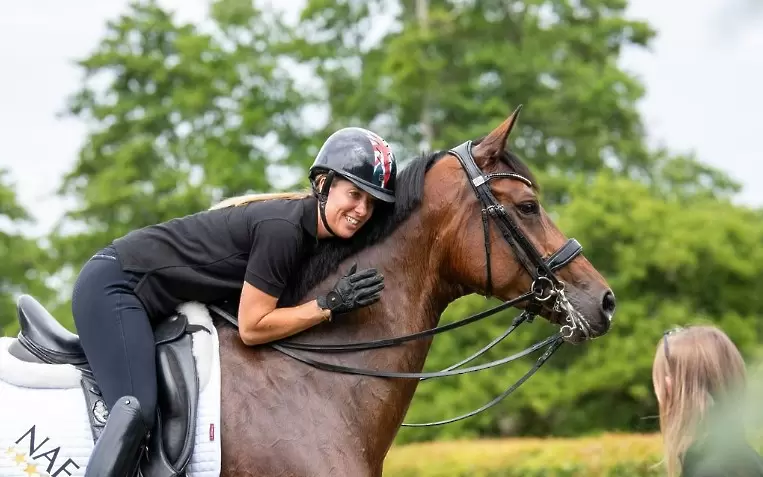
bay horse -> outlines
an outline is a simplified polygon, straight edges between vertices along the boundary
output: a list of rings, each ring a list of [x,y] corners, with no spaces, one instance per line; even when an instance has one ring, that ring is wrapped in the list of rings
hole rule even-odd
[[[609,330],[615,309],[615,296],[605,280],[584,256],[577,241],[565,237],[538,202],[539,187],[527,166],[507,148],[507,142],[520,108],[483,138],[466,142],[457,147],[415,158],[398,174],[396,202],[388,214],[376,214],[351,241],[325,241],[308,260],[281,300],[282,306],[303,303],[324,292],[351,266],[378,268],[385,276],[385,289],[379,302],[302,332],[299,337],[256,347],[245,346],[239,337],[233,316],[222,307],[210,308],[216,311],[215,328],[219,337],[222,476],[326,476],[369,477],[382,475],[383,464],[421,379],[468,371],[454,367],[438,372],[421,374],[434,334],[442,312],[456,299],[473,293],[496,297],[522,311],[523,319],[538,315],[560,326],[560,333],[543,343],[551,346],[545,357],[564,342],[578,344],[603,335]],[[421,337],[417,340],[394,338],[402,336]]]
[[[548,257],[559,251],[572,252],[559,276],[580,325],[564,336],[566,342],[578,343],[608,332],[615,307],[614,295],[604,279],[584,256],[571,251],[567,240],[538,203],[537,188],[528,167],[506,148],[509,135],[518,117],[519,109],[479,142],[465,143],[460,158],[457,150],[419,157],[399,172],[396,210],[385,223],[372,225],[363,236],[366,242],[347,244],[330,242],[310,259],[284,303],[301,303],[326,290],[351,263],[378,268],[385,276],[383,299],[377,304],[302,334],[299,341],[314,343],[342,343],[414,333],[433,328],[449,303],[470,293],[489,294],[508,301],[533,288],[533,274],[541,266],[534,257]],[[242,343],[233,327],[220,325],[223,396],[222,428],[229,439],[223,446],[223,476],[380,476],[385,458],[416,390],[418,379],[389,379],[328,372],[298,363],[288,355],[275,353],[267,347],[249,348]],[[426,339],[389,349],[366,350],[332,356],[329,362],[341,366],[360,366],[377,370],[422,371],[431,341]],[[519,233],[505,238],[502,230],[485,226],[483,208],[500,205],[509,218],[506,222]],[[540,314],[566,327],[567,316],[546,305]],[[482,202],[489,183],[495,205]],[[505,242],[510,239],[518,253]]]

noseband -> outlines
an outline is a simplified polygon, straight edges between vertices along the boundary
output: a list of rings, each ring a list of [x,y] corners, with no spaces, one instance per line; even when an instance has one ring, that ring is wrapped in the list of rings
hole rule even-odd
[[[297,360],[320,369],[342,373],[377,377],[425,380],[435,378],[465,374],[499,366],[513,361],[545,347],[545,351],[527,373],[490,402],[468,413],[450,419],[428,423],[402,424],[407,427],[422,427],[440,425],[455,422],[475,415],[497,404],[514,391],[540,368],[563,343],[563,330],[568,329],[568,337],[579,327],[588,336],[588,325],[571,306],[564,293],[564,285],[553,272],[567,265],[582,252],[582,248],[576,239],[571,239],[545,260],[516,224],[503,206],[496,200],[489,187],[489,181],[496,179],[508,179],[519,180],[532,187],[531,181],[520,174],[506,172],[483,174],[476,164],[471,152],[472,142],[468,141],[448,151],[458,158],[480,203],[485,241],[486,261],[486,295],[492,296],[492,280],[490,252],[489,218],[493,219],[507,242],[532,278],[530,290],[523,294],[489,309],[458,321],[420,332],[392,338],[360,342],[337,344],[314,344],[283,340],[269,344],[275,349]],[[428,337],[472,323],[521,303],[527,303],[524,310],[502,334],[474,354],[440,371],[419,373],[383,371],[337,365],[309,358],[294,350],[318,352],[352,352],[400,345],[406,342]],[[567,323],[560,331],[516,354],[484,364],[468,367],[461,367],[482,355],[509,335],[523,322],[532,322],[552,297],[554,311],[567,313]],[[219,306],[208,305],[209,310],[237,326],[237,319]]]

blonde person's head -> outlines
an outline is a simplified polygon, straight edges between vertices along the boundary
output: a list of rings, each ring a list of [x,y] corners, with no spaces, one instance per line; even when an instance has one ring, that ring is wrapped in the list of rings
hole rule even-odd
[[[677,477],[680,473],[682,456],[702,431],[700,425],[712,404],[733,396],[744,388],[746,381],[745,363],[738,349],[724,332],[714,326],[692,326],[685,328],[679,328],[665,334],[658,343],[653,364],[652,376],[655,393],[658,400],[661,433],[663,437],[664,459],[668,477]]]

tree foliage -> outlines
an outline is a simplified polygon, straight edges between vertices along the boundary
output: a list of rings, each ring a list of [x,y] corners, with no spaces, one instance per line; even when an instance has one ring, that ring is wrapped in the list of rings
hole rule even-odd
[[[65,222],[77,224],[81,232],[63,237],[55,244],[62,263],[80,263],[92,252],[133,229],[205,209],[220,197],[273,189],[272,168],[304,163],[302,151],[311,139],[301,123],[301,109],[308,100],[298,89],[298,80],[289,75],[278,46],[285,34],[277,15],[259,10],[246,1],[231,0],[215,3],[211,9],[212,18],[206,27],[180,23],[153,1],[131,3],[130,11],[108,25],[108,33],[92,54],[78,62],[86,77],[82,88],[71,96],[66,113],[88,122],[92,127],[74,168],[66,175],[61,192],[78,199],[80,206],[68,213]]]
[[[50,270],[45,269],[46,259],[45,252],[38,240],[30,237],[20,231],[23,226],[31,225],[33,220],[29,212],[20,205],[15,190],[15,185],[11,180],[9,172],[0,168],[0,263],[2,263],[2,273],[0,277],[0,336],[10,336],[18,330],[18,325],[15,305],[17,296],[21,293],[29,293],[45,303],[52,298],[51,290],[45,285],[45,279],[50,276]]]

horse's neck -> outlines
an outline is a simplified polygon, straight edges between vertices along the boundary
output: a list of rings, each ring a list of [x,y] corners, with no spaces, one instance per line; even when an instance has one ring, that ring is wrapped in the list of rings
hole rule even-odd
[[[450,302],[462,294],[461,289],[447,284],[441,277],[442,251],[437,248],[431,228],[423,225],[419,216],[410,219],[389,239],[368,252],[371,263],[378,264],[385,276],[385,287],[381,302],[364,313],[361,322],[346,339],[357,341],[396,337],[426,330],[436,326],[442,313]],[[410,379],[381,380],[360,376],[365,385],[355,389],[363,396],[355,396],[354,402],[366,402],[366,408],[355,411],[360,418],[354,421],[356,435],[366,435],[369,453],[381,462],[392,444],[412,400],[418,381]],[[339,359],[345,364],[372,369],[405,372],[419,372],[423,369],[431,344],[431,338],[417,340],[398,346],[367,351],[356,357],[343,356]],[[344,341],[340,338],[331,341]]]
[[[353,262],[358,262],[359,269],[368,266],[377,268],[385,277],[385,286],[381,301],[368,308],[359,310],[354,316],[343,321],[342,315],[335,318],[337,325],[324,332],[315,333],[316,342],[333,342],[366,341],[403,335],[425,330],[436,325],[441,314],[450,302],[457,298],[461,293],[458,289],[442,281],[440,277],[440,252],[437,248],[429,228],[422,225],[422,216],[418,213],[413,215],[385,240],[347,259],[340,265],[339,270],[348,269]],[[323,282],[310,296],[329,290],[339,276],[338,273]],[[398,352],[393,348],[392,353]]]
[[[359,268],[370,266],[376,267],[385,275],[385,288],[380,302],[344,317],[336,316],[332,325],[309,330],[298,341],[317,343],[341,343],[362,342],[405,335],[434,327],[448,304],[462,294],[461,289],[445,282],[440,277],[442,253],[437,247],[433,229],[425,225],[420,214],[414,214],[386,240],[346,260],[338,269],[345,270],[356,260]],[[346,414],[358,416],[345,424],[354,429],[346,435],[365,436],[364,446],[369,456],[381,460],[391,444],[414,394],[417,381],[409,379],[382,380],[360,376],[337,375],[331,382],[349,393],[345,401],[333,403],[339,407],[353,402],[362,407]],[[358,352],[321,354],[318,359],[340,365],[370,369],[415,372],[422,371],[431,343],[431,339],[421,339],[398,346]],[[338,277],[339,272],[311,292],[311,296],[329,289]],[[364,386],[353,385],[362,381]]]

